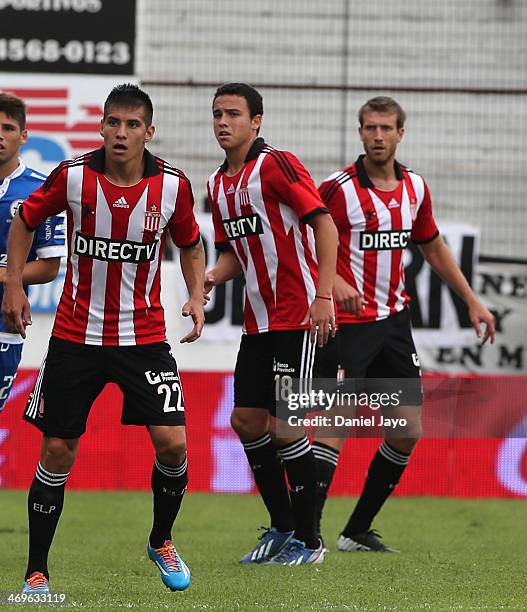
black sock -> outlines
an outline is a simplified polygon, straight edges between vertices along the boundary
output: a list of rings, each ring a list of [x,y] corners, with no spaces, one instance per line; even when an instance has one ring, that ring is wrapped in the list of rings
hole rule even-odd
[[[281,532],[292,531],[294,527],[294,520],[288,491],[286,486],[284,468],[269,433],[251,442],[242,443],[258,489],[265,505],[270,515],[271,525]]]
[[[369,529],[374,518],[398,483],[408,463],[410,456],[394,449],[384,440],[372,461],[369,468],[363,490],[355,508],[343,531],[343,536],[350,537]]]
[[[312,449],[316,460],[317,474],[316,508],[315,515],[315,525],[317,533],[321,534],[321,522],[323,510],[338,461],[339,454],[339,450],[333,447],[317,441],[312,442]]]
[[[44,469],[39,462],[37,466],[36,473],[28,494],[29,544],[29,554],[25,580],[35,571],[40,571],[49,579],[48,566],[47,568],[48,555],[58,522],[63,508],[65,485],[69,472],[65,474],[54,474]]]
[[[290,489],[290,496],[296,528],[294,538],[305,542],[307,548],[319,548],[319,539],[315,529],[316,476],[316,465],[314,456],[308,439],[304,437],[278,450],[284,462]]]
[[[161,548],[166,540],[172,540],[171,530],[176,517],[179,511],[188,482],[187,461],[186,455],[183,461],[179,466],[170,466],[160,463],[156,456],[152,472],[151,483],[153,494],[153,525],[149,538],[150,546],[154,548]]]

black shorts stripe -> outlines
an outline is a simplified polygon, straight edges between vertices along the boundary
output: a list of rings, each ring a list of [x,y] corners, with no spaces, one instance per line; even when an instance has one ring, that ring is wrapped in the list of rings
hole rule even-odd
[[[47,355],[47,350],[38,373],[34,388],[28,399],[25,415],[29,417],[34,419],[36,416],[40,399],[41,390]]]

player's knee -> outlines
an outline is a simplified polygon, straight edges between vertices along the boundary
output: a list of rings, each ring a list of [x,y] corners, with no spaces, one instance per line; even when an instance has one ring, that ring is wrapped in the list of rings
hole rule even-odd
[[[75,460],[78,444],[78,440],[66,440],[58,438],[44,438],[41,457],[41,463],[43,468],[53,473],[67,473],[71,468]]]
[[[231,425],[233,429],[238,435],[242,441],[249,441],[267,433],[269,426],[267,412],[263,410],[251,409],[242,409],[240,410],[234,409],[231,415]]]
[[[400,452],[407,454],[411,454],[418,442],[420,435],[415,437],[403,438],[395,438],[391,439],[386,437],[386,440],[391,447]]]
[[[156,448],[156,455],[159,461],[164,464],[174,466],[179,465],[184,461],[187,449],[185,440],[175,440],[164,443]]]

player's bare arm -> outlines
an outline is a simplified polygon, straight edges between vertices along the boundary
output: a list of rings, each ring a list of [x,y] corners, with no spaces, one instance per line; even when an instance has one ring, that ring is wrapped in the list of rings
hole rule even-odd
[[[27,262],[24,268],[22,276],[22,281],[24,285],[44,284],[50,282],[56,277],[60,267],[60,257],[53,257],[55,258],[39,259],[33,261]],[[7,269],[3,268],[0,271],[0,283],[4,283]]]
[[[339,306],[340,306],[348,312],[357,316],[360,317],[364,302],[363,298],[355,288],[348,283],[338,274],[336,273],[334,283],[333,290],[335,298]]]
[[[221,253],[215,266],[205,274],[204,293],[206,297],[214,287],[222,284],[240,275],[243,271],[238,259],[230,249]]]
[[[489,338],[492,345],[495,340],[495,324],[494,317],[486,307],[480,302],[468,283],[448,247],[440,235],[431,242],[419,245],[423,255],[433,269],[452,290],[456,292],[467,305],[471,323],[483,345]],[[485,332],[481,328],[481,324],[485,324]]]
[[[23,275],[28,255],[33,239],[33,233],[28,230],[18,213],[13,219],[9,234],[7,254],[7,266],[5,274],[2,313],[7,324],[12,330],[19,333],[24,339],[26,336],[25,329],[26,325],[31,325],[30,305],[23,288]]]
[[[335,316],[332,295],[336,266],[337,255],[338,235],[334,222],[329,214],[317,214],[308,221],[314,233],[318,267],[318,281],[315,298],[309,309],[309,314],[311,322],[311,338],[314,343],[316,337],[319,348],[327,343],[330,335],[334,337],[336,333]]]
[[[194,341],[200,337],[204,323],[203,298],[203,291],[205,267],[205,255],[201,239],[195,246],[180,249],[180,263],[182,271],[189,294],[189,299],[184,305],[182,309],[182,314],[184,317],[191,316],[194,323],[194,326],[190,333],[183,337],[179,343],[189,343]]]

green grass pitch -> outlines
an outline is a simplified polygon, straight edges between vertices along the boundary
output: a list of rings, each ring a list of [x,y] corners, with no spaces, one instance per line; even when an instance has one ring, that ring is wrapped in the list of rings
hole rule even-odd
[[[334,542],[354,502],[348,498],[330,498],[325,516],[324,533],[330,550],[323,565],[294,567],[240,566],[237,560],[255,544],[258,526],[265,524],[265,513],[258,497],[199,494],[187,494],[174,533],[176,545],[193,572],[193,582],[187,591],[173,594],[163,587],[156,567],[146,558],[145,545],[151,518],[151,497],[148,493],[67,492],[64,510],[50,557],[51,591],[68,593],[69,609],[212,610],[432,610],[527,610],[526,511],[525,501],[499,500],[463,500],[428,498],[393,498],[382,511],[375,524],[389,544],[402,550],[401,554],[343,553],[336,551]],[[27,552],[26,492],[0,490],[0,594],[20,591]],[[0,609],[22,609],[12,605]]]

